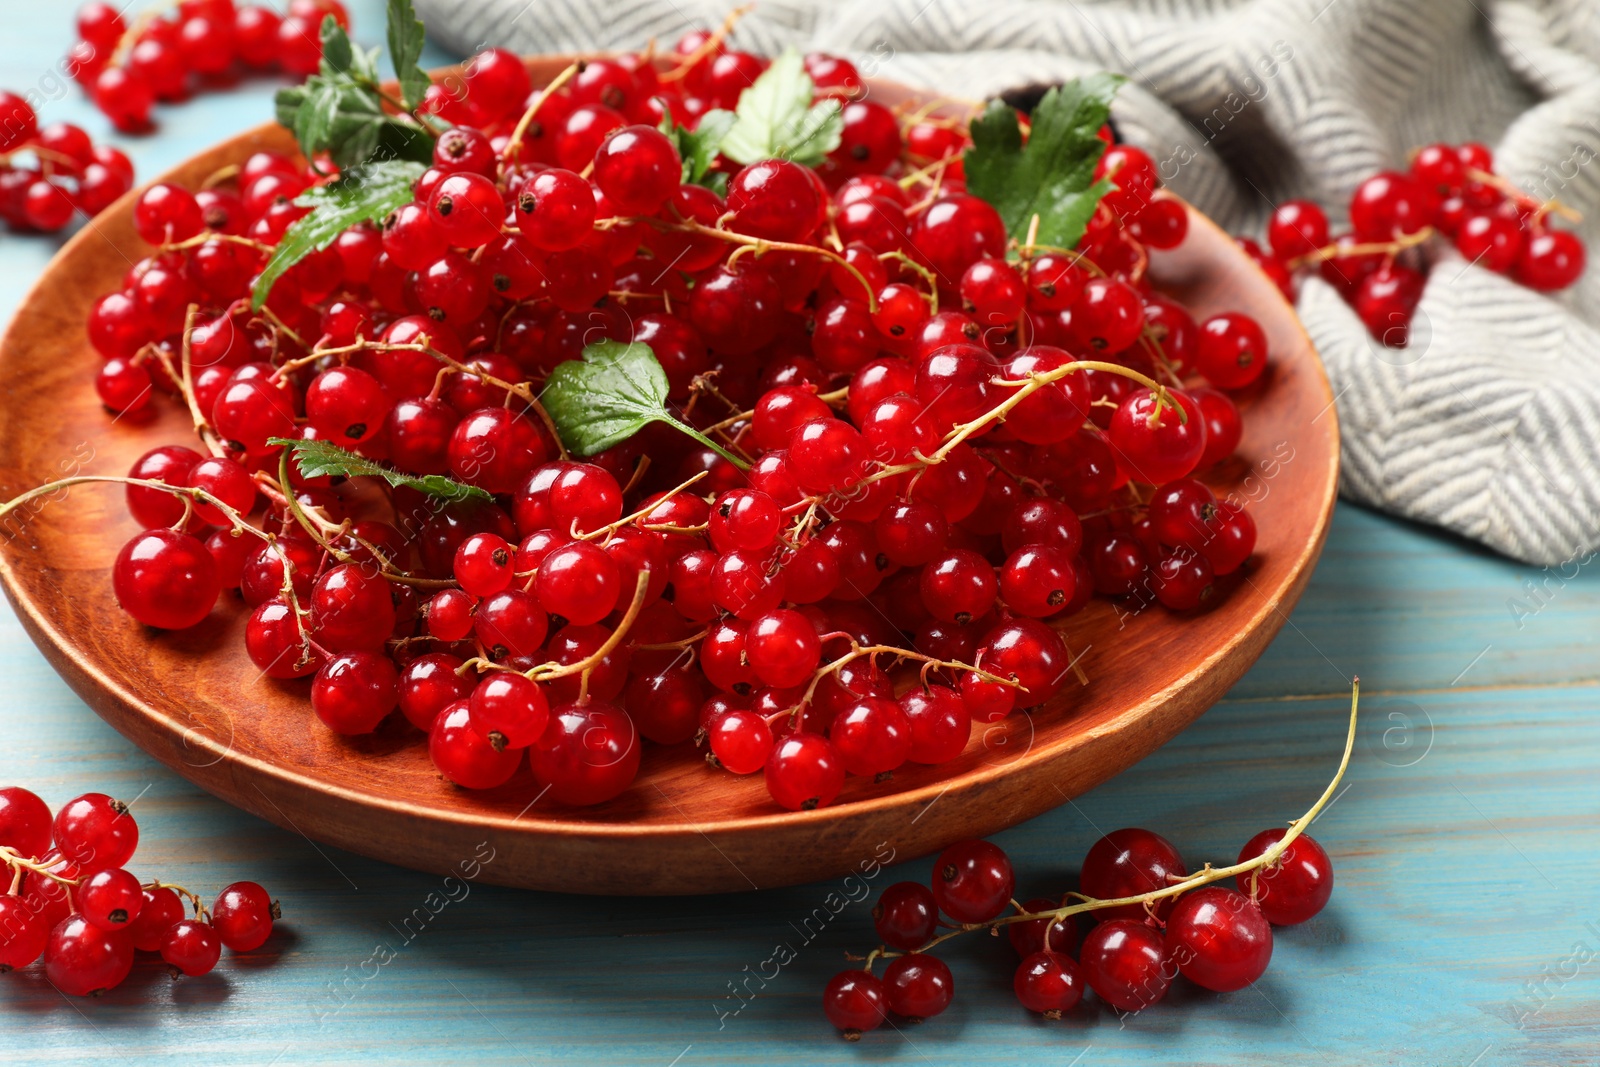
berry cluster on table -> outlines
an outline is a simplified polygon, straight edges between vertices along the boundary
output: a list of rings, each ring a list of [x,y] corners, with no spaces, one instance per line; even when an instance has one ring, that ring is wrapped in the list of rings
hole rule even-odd
[[[0,876],[7,888],[0,892],[0,974],[29,966],[42,957],[44,974],[55,987],[69,995],[99,995],[123,983],[133,968],[137,952],[159,953],[175,978],[204,976],[215,968],[225,947],[238,954],[258,950],[267,940],[282,910],[258,883],[244,881],[227,885],[208,909],[193,891],[159,880],[143,883],[127,869],[139,842],[139,827],[126,805],[102,793],[88,793],[66,802],[54,814],[37,794],[18,786],[0,787]]]

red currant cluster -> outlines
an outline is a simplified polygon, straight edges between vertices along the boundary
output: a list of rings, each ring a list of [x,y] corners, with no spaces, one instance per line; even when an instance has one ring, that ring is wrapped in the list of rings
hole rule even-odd
[[[22,97],[0,89],[0,218],[14,229],[26,232],[54,232],[68,225],[77,209],[89,217],[99,213],[132,187],[134,175],[132,163],[122,152],[111,146],[93,144],[88,133],[75,125],[58,122],[39,128],[34,110]],[[32,166],[18,158],[25,154],[34,157]]]
[[[1270,254],[1248,238],[1239,242],[1293,300],[1293,272],[1314,267],[1353,307],[1373,337],[1395,348],[1407,345],[1409,325],[1426,283],[1425,243],[1437,233],[1452,242],[1462,257],[1539,291],[1556,291],[1572,285],[1584,271],[1586,248],[1574,233],[1549,226],[1550,214],[1573,214],[1559,202],[1534,199],[1494,172],[1492,154],[1484,144],[1468,143],[1458,146],[1434,143],[1415,152],[1408,174],[1385,170],[1368,178],[1354,190],[1348,212],[1350,231],[1331,239],[1328,218],[1318,205],[1304,200],[1285,201],[1272,214],[1267,233]]]
[[[95,996],[120,984],[132,969],[136,950],[159,953],[174,975],[202,976],[214,969],[224,945],[237,953],[258,949],[268,938],[281,909],[256,882],[238,882],[224,888],[209,911],[190,890],[158,881],[143,884],[125,868],[138,846],[138,826],[125,805],[101,793],[88,793],[69,801],[54,814],[36,794],[15,786],[0,788],[0,864],[9,887],[0,898],[0,973],[27,966],[43,956],[46,976],[62,993]],[[185,918],[185,900],[193,907],[194,918]]]
[[[1321,911],[1333,889],[1333,873],[1328,854],[1306,834],[1276,828],[1263,831],[1244,844],[1233,867],[1190,875],[1177,849],[1162,836],[1144,829],[1122,829],[1097,840],[1081,864],[1080,891],[1016,903],[1014,869],[1005,853],[987,840],[955,843],[938,855],[930,883],[900,882],[885,889],[871,913],[882,945],[867,956],[865,967],[840,972],[827,984],[822,1003],[827,1017],[850,1041],[882,1024],[890,1013],[916,1021],[939,1014],[949,1006],[955,992],[950,967],[928,950],[957,935],[981,928],[998,935],[1003,928],[1020,959],[1013,978],[1014,993],[1024,1008],[1056,1019],[1079,1004],[1086,986],[1118,1013],[1137,1012],[1162,1000],[1177,974],[1206,989],[1225,993],[1247,987],[1264,973],[1273,951],[1272,927],[1302,923]],[[1097,923],[1085,933],[1076,916],[1090,912]],[[1207,883],[1233,875],[1238,890]],[[880,979],[871,969],[877,959],[889,960]]]
[[[320,25],[329,14],[348,29],[349,19],[341,0],[290,0],[285,16],[253,3],[236,6],[233,0],[179,0],[171,17],[152,12],[140,15],[130,28],[117,6],[95,0],[81,7],[76,18],[79,40],[68,53],[67,70],[119,130],[138,133],[150,129],[150,113],[155,101],[180,102],[198,88],[229,83],[241,68],[258,71],[280,68],[297,79],[317,72],[321,57]]]
[[[295,262],[253,314],[247,292],[289,228],[310,211],[293,198],[325,177],[281,156],[260,152],[196,193],[158,183],[137,202],[133,224],[155,250],[92,308],[88,336],[104,359],[95,387],[110,410],[138,411],[157,389],[183,398],[204,448],[157,447],[130,470],[127,505],[141,526],[112,571],[118,602],[144,624],[182,629],[207,617],[222,589],[237,589],[252,612],[244,634],[249,657],[272,678],[312,676],[311,707],[337,733],[369,733],[397,707],[424,732],[441,774],[465,788],[498,787],[523,764],[558,802],[590,805],[618,795],[636,776],[641,745],[703,739],[714,765],[738,775],[763,771],[772,798],[789,810],[832,803],[846,779],[956,758],[972,726],[1043,704],[1061,689],[1074,663],[1052,625],[1103,594],[1185,611],[1213,603],[1253,551],[1251,516],[1192,477],[1233,453],[1242,428],[1230,391],[1252,386],[1267,366],[1267,339],[1251,318],[1228,312],[1199,322],[1149,280],[1146,249],[1183,240],[1184,208],[1159,194],[1151,158],[1129,145],[1105,150],[1098,173],[1115,181],[1076,249],[1010,239],[994,206],[964,190],[965,124],[858,98],[843,104],[838,144],[815,168],[786,159],[714,160],[728,194],[689,182],[677,144],[655,121],[695,122],[759,75],[765,62],[698,33],[679,43],[673,60],[634,55],[577,64],[538,92],[517,57],[492,50],[468,63],[461,93],[430,96],[457,125],[437,137],[430,166],[380,228],[362,222]],[[673,410],[574,459],[539,391],[605,343],[642,349]],[[281,441],[340,450],[390,478],[381,504],[289,459]],[[813,55],[804,63],[820,94],[857,92],[861,81],[846,60]],[[895,696],[893,661],[921,663],[924,685]]]

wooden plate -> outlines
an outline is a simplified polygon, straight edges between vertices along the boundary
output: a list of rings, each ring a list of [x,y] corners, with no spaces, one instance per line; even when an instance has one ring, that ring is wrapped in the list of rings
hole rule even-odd
[[[347,741],[325,730],[308,709],[307,684],[261,679],[242,648],[246,613],[237,597],[225,596],[206,623],[182,633],[147,631],[119,609],[110,590],[110,564],[135,529],[116,486],[86,486],[5,520],[0,576],[26,630],[74,690],[118,731],[183,776],[235,805],[315,840],[406,866],[448,874],[476,862],[487,881],[532,888],[602,894],[676,894],[744,890],[806,882],[929,852],[958,839],[989,834],[1047,810],[1125,769],[1175,735],[1224,694],[1274,637],[1301,591],[1324,542],[1336,493],[1338,440],[1331,390],[1309,340],[1279,293],[1225,235],[1193,211],[1183,247],[1154,257],[1151,268],[1166,287],[1201,315],[1232,308],[1252,314],[1269,334],[1273,360],[1267,381],[1242,403],[1246,418],[1242,448],[1215,483],[1247,497],[1260,530],[1257,555],[1226,598],[1208,613],[1182,619],[1155,607],[1125,619],[1120,608],[1099,599],[1063,628],[1091,683],[1072,687],[1045,710],[976,729],[966,753],[950,765],[901,769],[886,784],[851,778],[835,806],[802,814],[774,811],[759,775],[739,779],[709,771],[690,747],[649,748],[638,780],[622,797],[593,809],[568,809],[542,799],[526,769],[501,789],[478,794],[454,788],[435,775],[423,736],[396,714],[371,737]],[[149,447],[192,439],[185,415],[168,400],[149,421],[111,420],[90,385],[100,360],[84,336],[87,311],[148,249],[131,228],[131,193],[72,239],[40,278],[0,345],[0,499],[71,473],[123,474]],[[191,188],[219,168],[261,149],[292,151],[288,134],[265,125],[198,156],[163,177]],[[875,98],[892,103],[915,95],[897,86],[876,84]],[[535,77],[549,79],[567,60],[533,60]]]

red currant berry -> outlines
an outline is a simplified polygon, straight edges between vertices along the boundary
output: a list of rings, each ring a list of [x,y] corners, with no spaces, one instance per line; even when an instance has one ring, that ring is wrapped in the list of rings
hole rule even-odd
[[[336,733],[349,736],[371,733],[395,707],[398,701],[398,673],[388,656],[372,651],[354,651],[340,654],[328,660],[319,670],[312,684],[311,695],[312,708],[322,722]]]
[[[44,952],[46,975],[57,989],[68,995],[85,996],[113,988],[124,980],[131,969],[134,957],[133,945],[122,932],[109,932],[94,925],[81,915],[72,915],[59,923],[50,934]]]
[[[846,1040],[858,1040],[862,1032],[875,1029],[885,1021],[887,1010],[887,999],[883,983],[868,971],[853,969],[838,973],[829,982],[823,994],[823,1008],[829,1022],[841,1031]]]
[[[1239,389],[1248,386],[1261,376],[1267,365],[1267,341],[1264,333],[1255,320],[1241,313],[1225,312],[1201,322],[1195,368],[1214,385],[1224,389]]]
[[[587,805],[599,804],[622,794],[637,776],[642,749],[633,723],[624,711],[600,700],[592,700],[587,705],[567,704],[551,709],[549,724],[541,741],[530,750],[530,761],[535,777],[550,790],[551,799],[564,804]]]
[[[1205,886],[1184,894],[1170,912],[1166,926],[1166,950],[1183,975],[1200,986],[1218,992],[1231,992],[1248,986],[1264,973],[1271,957],[1273,942],[1271,927],[1256,904],[1242,894],[1220,886]]]
[[[916,882],[906,881],[891,885],[884,890],[872,911],[875,930],[884,944],[892,948],[908,951],[919,948],[928,942],[937,932],[939,915],[937,903],[928,887]]]
[[[143,904],[143,891],[137,879],[126,870],[119,868],[103,868],[86,878],[78,888],[78,901],[81,912],[87,920],[104,931],[125,931],[137,917]]]
[[[829,740],[815,734],[801,733],[782,738],[774,746],[765,766],[765,781],[770,794],[779,805],[790,811],[811,810],[832,804],[843,784],[846,772]]]
[[[951,845],[940,854],[933,865],[932,890],[941,910],[958,923],[981,923],[997,917],[1011,900],[1015,882],[1011,862],[1000,848],[987,841],[969,840]]]
[[[1078,965],[1068,954],[1052,951],[1038,951],[1023,959],[1014,974],[1013,983],[1014,992],[1023,1007],[1053,1019],[1076,1006],[1081,999],[1085,981]]]
[[[886,968],[883,980],[886,1002],[890,1011],[912,1020],[931,1018],[941,1013],[949,1006],[954,994],[953,978],[947,964],[936,957],[922,953],[910,953],[893,959]]]
[[[1099,924],[1085,936],[1079,957],[1084,979],[1100,998],[1118,1012],[1138,1012],[1157,1003],[1166,995],[1175,970],[1160,931],[1143,922],[1130,919],[1113,919]]]
[[[187,629],[208,616],[222,588],[214,561],[201,540],[169,529],[150,529],[136,536],[121,549],[113,568],[113,592],[122,608],[143,624],[164,629]]]
[[[1293,925],[1307,921],[1321,911],[1331,896],[1334,880],[1331,861],[1323,848],[1309,836],[1302,834],[1289,844],[1273,865],[1235,878],[1241,892],[1252,896],[1265,918],[1274,925]],[[1243,863],[1261,855],[1283,838],[1286,832],[1283,828],[1272,828],[1253,836],[1241,850],[1237,862]]]
[[[198,977],[209,973],[218,962],[223,944],[214,927],[197,919],[184,919],[172,925],[163,936],[160,951],[163,961],[188,977]]]
[[[1130,828],[1114,831],[1101,838],[1092,846],[1083,863],[1080,878],[1083,894],[1105,900],[1133,896],[1164,888],[1187,874],[1181,855],[1171,843],[1159,835],[1143,829]],[[1123,905],[1099,910],[1093,913],[1101,922],[1122,919],[1144,919],[1150,914],[1143,905]],[[1154,904],[1154,913],[1158,918],[1166,915],[1173,905],[1169,897]]]

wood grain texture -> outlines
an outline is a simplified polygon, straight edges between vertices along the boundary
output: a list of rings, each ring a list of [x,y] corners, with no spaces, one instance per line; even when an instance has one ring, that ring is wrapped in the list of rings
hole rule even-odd
[[[70,685],[119,731],[182,775],[244,809],[327,843],[434,872],[450,871],[466,842],[487,839],[499,857],[484,878],[523,887],[617,894],[670,894],[767,888],[847,872],[874,842],[891,841],[902,855],[922,855],[965,837],[986,835],[1049,809],[1118,773],[1174,736],[1221,696],[1265,648],[1304,586],[1324,539],[1336,489],[1338,445],[1332,394],[1308,340],[1277,291],[1226,236],[1192,211],[1189,237],[1180,249],[1153,258],[1152,275],[1200,316],[1231,308],[1252,314],[1268,333],[1274,360],[1268,375],[1241,402],[1246,428],[1239,452],[1211,480],[1248,500],[1260,532],[1256,555],[1211,611],[1182,618],[1153,607],[1129,619],[1124,608],[1100,600],[1062,626],[1090,681],[1035,712],[976,729],[965,755],[944,766],[902,768],[887,784],[851,778],[836,804],[815,812],[783,813],[772,804],[759,775],[738,779],[709,770],[692,746],[648,747],[638,781],[616,801],[576,810],[544,800],[526,767],[504,787],[482,793],[458,790],[435,773],[422,735],[396,714],[372,736],[346,740],[326,731],[309,713],[307,680],[282,684],[261,677],[242,647],[246,608],[230,594],[204,623],[185,632],[150,632],[119,610],[110,594],[109,564],[136,526],[120,505],[120,487],[75,487],[69,499],[15,514],[0,556],[0,575],[23,623]],[[123,471],[152,446],[191,440],[186,412],[163,400],[149,419],[109,419],[88,385],[98,361],[81,327],[94,299],[117,286],[129,259],[148,253],[130,226],[135,192],[70,241],[36,284],[0,345],[0,390],[13,399],[0,413],[0,497],[80,469]],[[288,132],[269,124],[199,154],[163,177],[188,188],[259,150],[293,151]],[[552,78],[569,60],[534,60],[535,83]],[[879,100],[910,99],[906,89],[876,85]]]
[[[444,881],[307,841],[214,798],[132,746],[77,699],[0,604],[0,779],[34,788],[55,806],[91,788],[134,799],[142,840],[132,868],[144,879],[160,874],[209,893],[235,878],[258,878],[283,901],[286,916],[261,952],[225,960],[207,979],[174,983],[145,958],[125,987],[101,1000],[67,1001],[33,969],[0,978],[0,1063],[203,1064],[236,1067],[401,1062],[411,1065],[708,1067],[712,1065],[995,1067],[1240,1067],[1405,1065],[1551,1067],[1592,1064],[1600,1044],[1600,966],[1565,964],[1579,943],[1600,951],[1595,885],[1600,883],[1600,659],[1600,580],[1593,563],[1573,577],[1548,576],[1440,534],[1340,504],[1321,563],[1282,633],[1224,699],[1176,739],[1123,774],[997,837],[1019,865],[1024,893],[1061,890],[1100,829],[1139,824],[1169,835],[1191,860],[1226,861],[1251,833],[1301,812],[1323,785],[1340,739],[1347,675],[1363,675],[1368,713],[1344,793],[1312,831],[1334,859],[1338,885],[1323,915],[1278,937],[1271,968],[1258,988],[1216,997],[1180,984],[1166,1003],[1125,1023],[1089,1005],[1058,1025],[1030,1019],[1013,1003],[1007,946],[981,939],[948,949],[959,995],[941,1019],[846,1047],[820,1019],[819,990],[844,957],[870,943],[869,903],[841,879],[727,897],[593,898],[476,885],[421,926],[405,924]],[[118,141],[153,175],[265,115],[273,84],[259,81],[162,111],[159,137]],[[15,18],[0,40],[0,85],[29,88],[73,39],[65,13],[0,2]],[[0,237],[0,312],[8,316],[57,246],[50,238]],[[107,135],[104,121],[75,94],[43,104],[43,114]],[[354,0],[353,18],[367,46],[381,42],[382,3]],[[1544,590],[1541,610],[1518,626],[1507,601],[1525,599],[1524,581]],[[798,930],[834,893],[847,903],[807,942]],[[753,979],[781,942],[798,956],[761,988]],[[928,877],[926,862],[897,862],[869,884]],[[731,988],[748,981],[760,994],[740,1010]],[[379,944],[395,957],[373,965]]]

